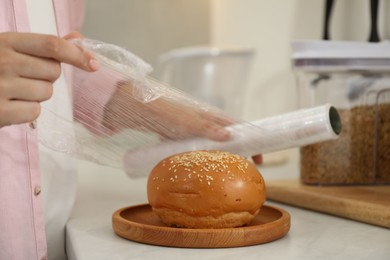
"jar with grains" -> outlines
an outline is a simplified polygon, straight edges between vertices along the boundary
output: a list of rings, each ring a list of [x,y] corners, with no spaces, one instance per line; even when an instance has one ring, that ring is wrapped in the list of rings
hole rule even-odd
[[[299,103],[301,107],[309,107],[329,103],[336,107],[341,119],[342,129],[338,139],[301,147],[300,152],[300,169],[301,181],[306,184],[325,185],[390,184],[390,43],[337,42],[325,41],[293,42],[293,63],[297,78],[299,95]]]

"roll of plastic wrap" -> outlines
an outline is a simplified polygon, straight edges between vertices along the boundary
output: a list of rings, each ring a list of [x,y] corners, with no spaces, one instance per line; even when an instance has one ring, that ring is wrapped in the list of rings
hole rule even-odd
[[[130,150],[125,154],[124,161],[124,170],[131,176],[143,175],[148,172],[161,160],[173,154],[193,150],[222,150],[245,156],[250,156],[297,147],[337,138],[341,130],[341,125],[340,118],[336,109],[329,104],[322,106],[300,110],[248,123],[239,124],[227,127],[231,134],[231,139],[224,142],[213,141],[205,138],[193,138],[180,141],[168,141],[160,143],[156,145]]]

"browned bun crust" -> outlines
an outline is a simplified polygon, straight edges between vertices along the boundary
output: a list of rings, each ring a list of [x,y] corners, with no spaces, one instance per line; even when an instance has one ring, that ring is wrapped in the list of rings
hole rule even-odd
[[[217,228],[236,227],[248,224],[258,213],[265,200],[266,195],[264,182],[262,176],[254,165],[243,157],[226,152],[218,151],[192,151],[171,156],[159,162],[149,175],[147,187],[148,199],[154,211],[166,225],[193,228]]]

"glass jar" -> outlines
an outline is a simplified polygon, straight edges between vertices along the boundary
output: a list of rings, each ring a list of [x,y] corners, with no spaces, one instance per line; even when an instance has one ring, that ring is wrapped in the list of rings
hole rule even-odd
[[[390,184],[390,43],[373,43],[312,41],[293,43],[293,63],[297,78],[299,91],[299,103],[301,107],[309,107],[329,103],[336,107],[341,117],[342,129],[338,139],[301,147],[300,152],[300,169],[301,181],[306,184],[325,185]]]

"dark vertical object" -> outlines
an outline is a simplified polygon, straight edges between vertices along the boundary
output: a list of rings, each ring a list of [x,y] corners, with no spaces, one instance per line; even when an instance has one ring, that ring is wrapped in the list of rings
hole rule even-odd
[[[369,42],[379,42],[380,40],[377,23],[378,21],[378,12],[379,0],[370,0],[370,7],[371,25],[371,30],[369,38]]]
[[[323,40],[330,40],[330,20],[333,6],[334,0],[326,0],[325,9],[324,27],[323,36]]]

